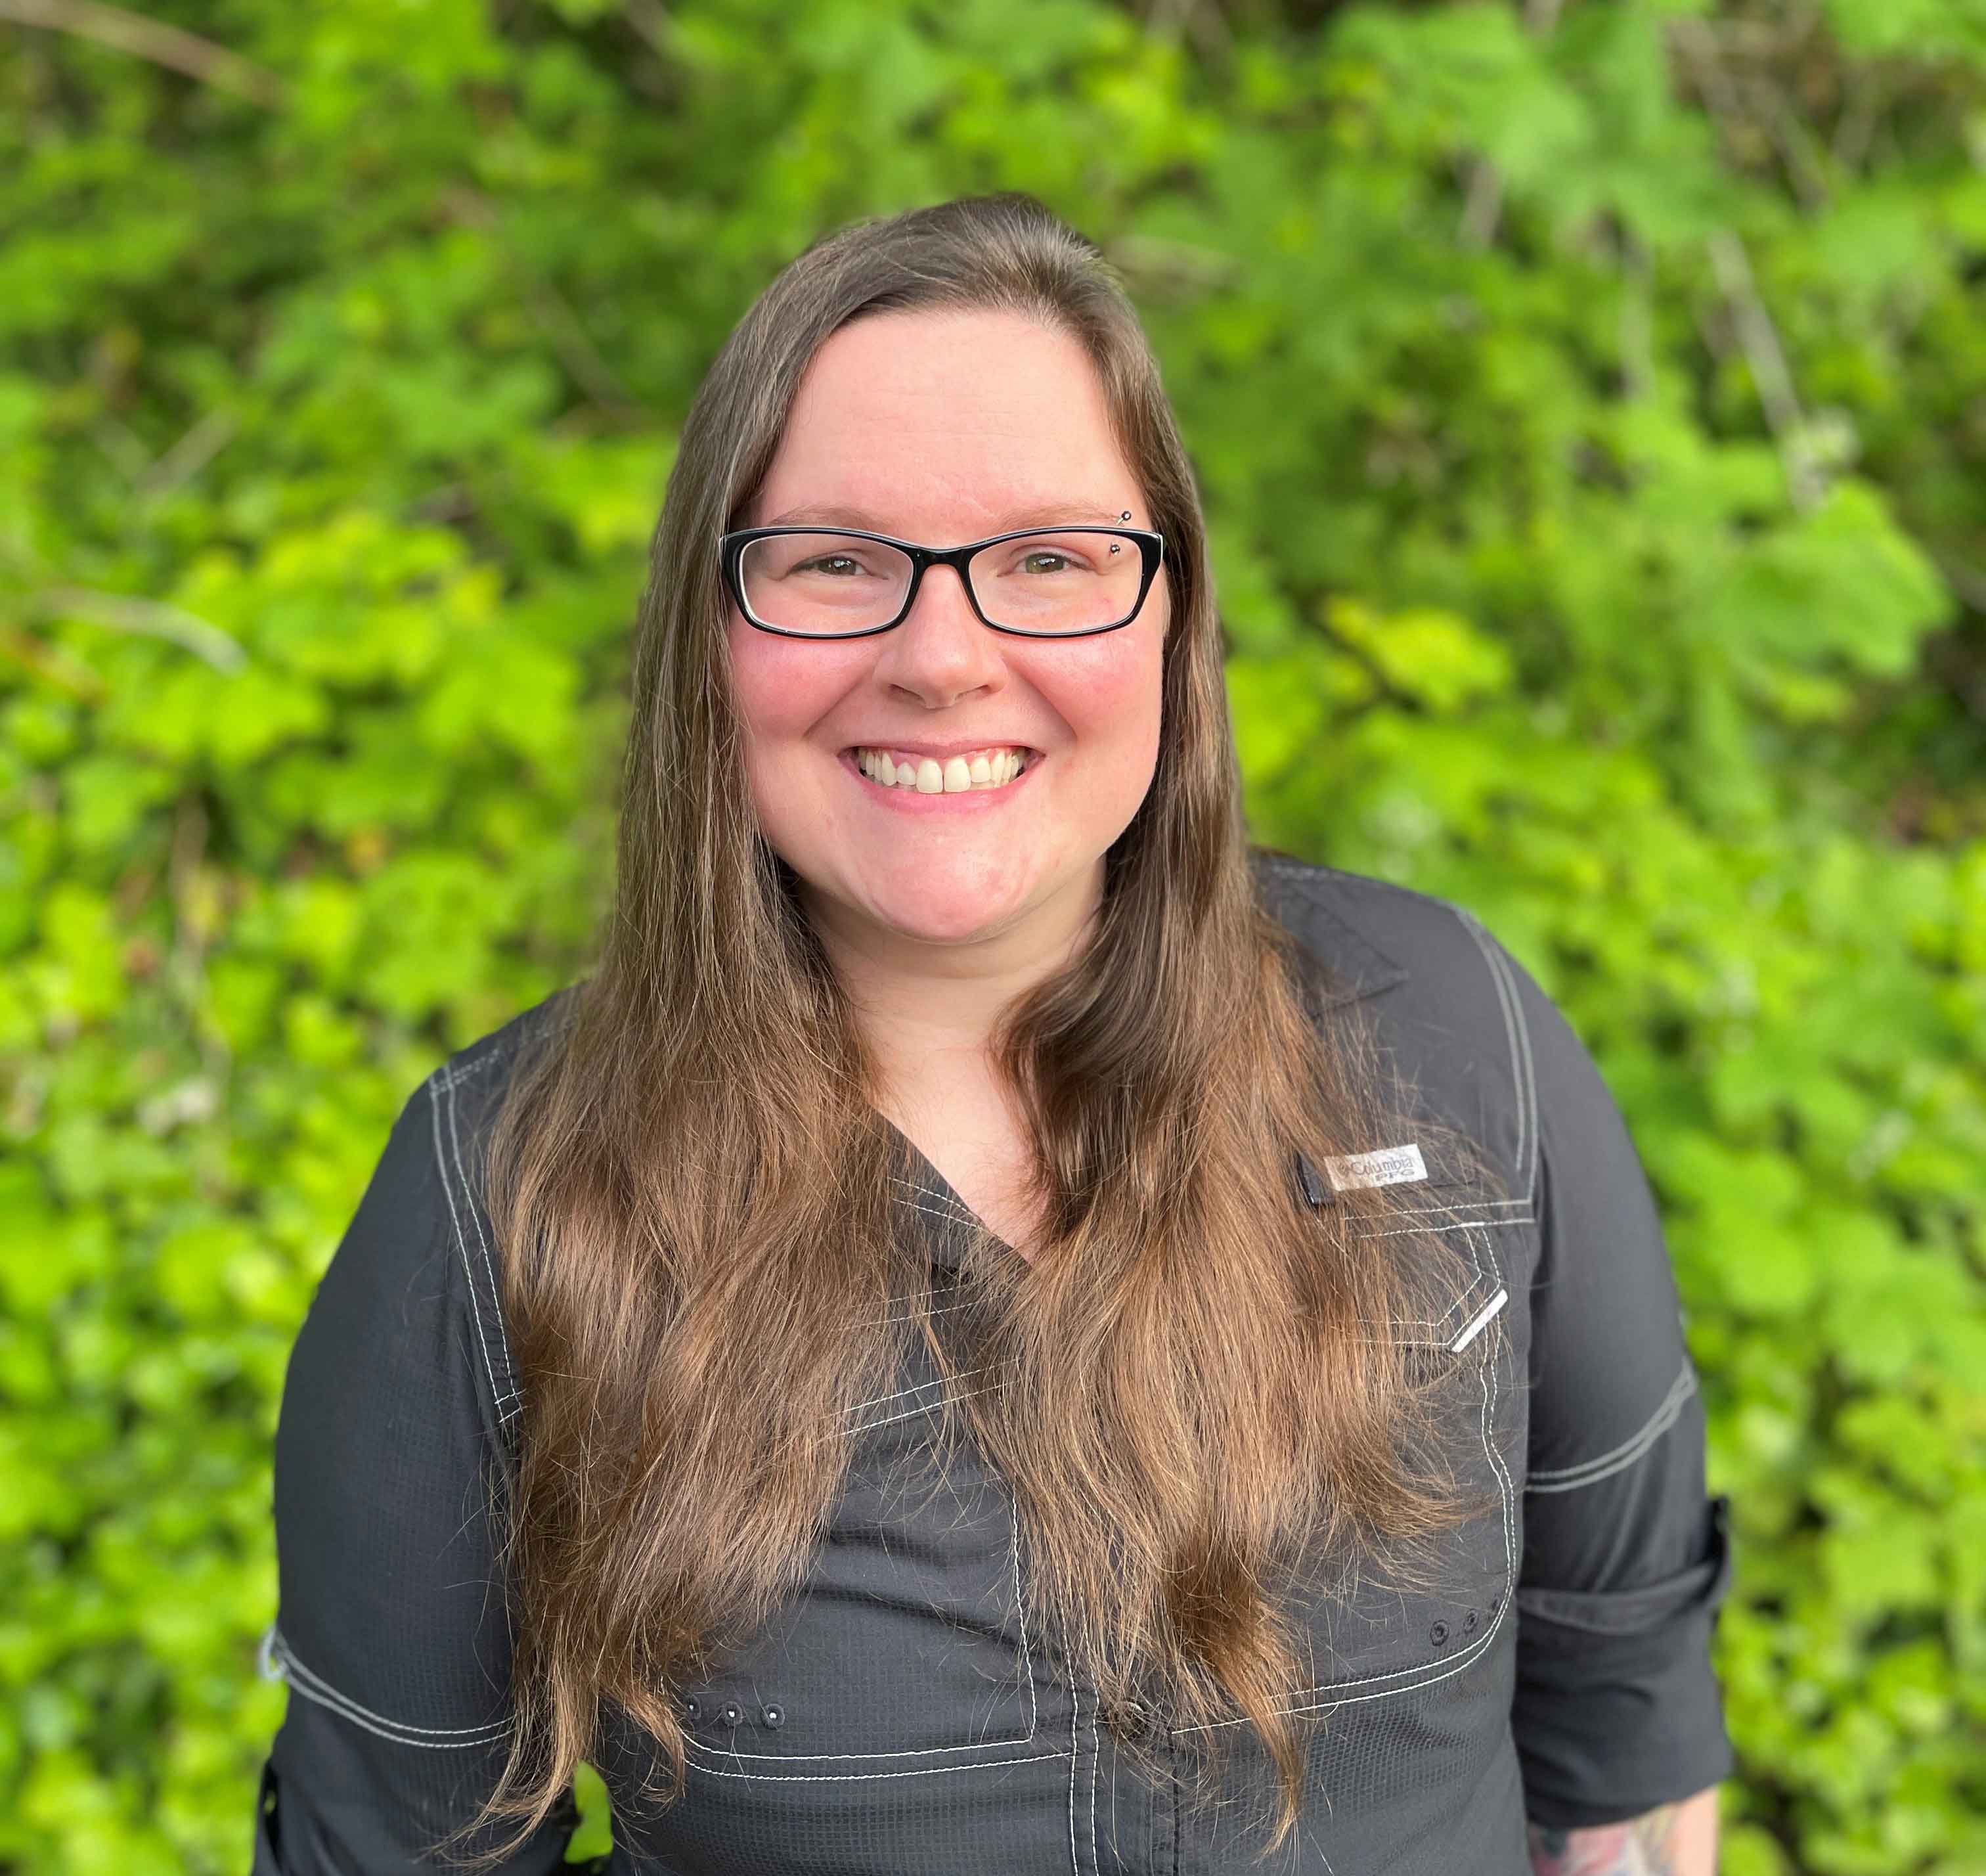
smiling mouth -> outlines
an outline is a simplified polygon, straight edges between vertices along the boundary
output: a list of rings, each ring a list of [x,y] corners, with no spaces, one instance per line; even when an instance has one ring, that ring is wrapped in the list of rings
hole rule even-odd
[[[1041,760],[1040,753],[1022,746],[996,746],[943,759],[907,753],[900,756],[887,749],[860,745],[843,753],[857,773],[876,786],[924,794],[993,793],[1008,786]]]

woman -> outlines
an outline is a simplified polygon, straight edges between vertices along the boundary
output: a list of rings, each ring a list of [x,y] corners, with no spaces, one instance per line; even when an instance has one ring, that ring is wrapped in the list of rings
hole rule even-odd
[[[786,269],[715,359],[683,430],[635,641],[617,896],[594,974],[449,1059],[409,1100],[297,1341],[275,1449],[281,1607],[265,1652],[294,1696],[264,1773],[258,1871],[409,1871],[435,1845],[483,1869],[555,1869],[577,1819],[570,1782],[586,1757],[614,1798],[616,1872],[1016,1872],[1290,1870],[1519,1874],[1529,1868],[1710,1871],[1715,1783],[1731,1766],[1707,1645],[1728,1569],[1722,1503],[1705,1498],[1702,1419],[1655,1212],[1617,1110],[1564,1019],[1473,917],[1439,900],[1251,847],[1242,819],[1203,530],[1190,469],[1134,314],[1097,251],[1028,197],[957,201],[841,231]]]

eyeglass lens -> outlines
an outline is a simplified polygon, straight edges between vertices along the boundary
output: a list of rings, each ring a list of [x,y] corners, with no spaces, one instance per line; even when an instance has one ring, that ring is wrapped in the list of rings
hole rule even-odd
[[[1143,563],[1139,543],[1129,535],[1049,530],[1004,540],[979,551],[968,563],[972,588],[982,613],[995,624],[1045,634],[1089,631],[1121,622],[1129,616],[1137,601]],[[750,613],[763,623],[809,635],[836,636],[874,628],[897,616],[908,588],[913,564],[902,551],[883,543],[830,531],[764,536],[748,544],[741,558],[740,581]]]

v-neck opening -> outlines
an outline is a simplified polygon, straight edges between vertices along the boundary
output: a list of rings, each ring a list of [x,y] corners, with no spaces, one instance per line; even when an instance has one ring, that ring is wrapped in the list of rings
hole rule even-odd
[[[919,1207],[920,1214],[931,1227],[952,1222],[962,1230],[976,1228],[985,1231],[997,1251],[1018,1259],[1019,1252],[990,1228],[921,1148],[885,1114],[883,1120],[904,1151],[914,1186],[921,1194],[958,1215],[948,1221],[935,1217],[928,1208]],[[955,1268],[959,1249],[941,1230],[927,1230],[934,1255],[942,1253],[941,1260]]]

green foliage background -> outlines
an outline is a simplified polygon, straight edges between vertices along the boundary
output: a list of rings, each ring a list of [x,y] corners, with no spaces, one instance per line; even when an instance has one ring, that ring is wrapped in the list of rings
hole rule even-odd
[[[1731,1876],[1986,1871],[1986,0],[1156,1],[1150,15],[1089,0],[160,0],[142,20],[71,0],[0,1],[0,1869],[136,1875],[245,1870],[254,1776],[287,1697],[254,1664],[274,1603],[269,1450],[288,1345],[402,1097],[439,1058],[576,975],[604,882],[624,640],[681,413],[731,322],[800,245],[848,217],[987,187],[1031,189],[1107,245],[1147,315],[1203,483],[1256,831],[1272,842],[1468,902],[1533,968],[1596,1050],[1663,1199],[1742,1552],[1718,1647],[1742,1767],[1724,1806]],[[608,1820],[590,1773],[578,1854],[604,1847]]]

